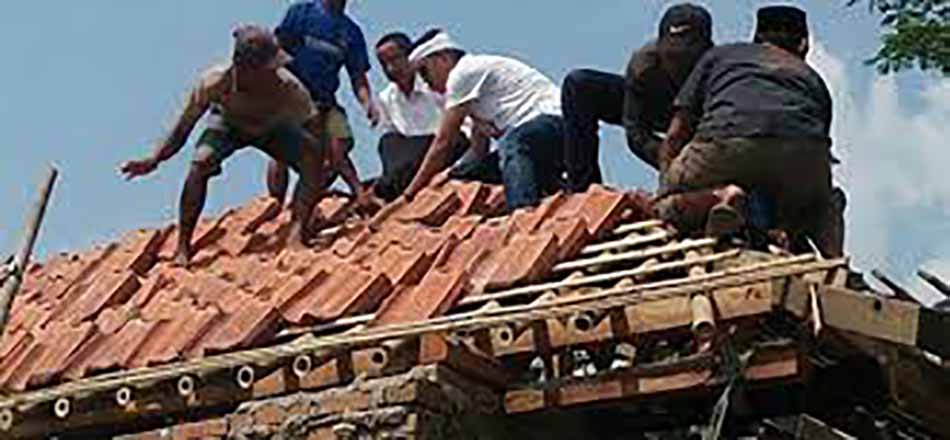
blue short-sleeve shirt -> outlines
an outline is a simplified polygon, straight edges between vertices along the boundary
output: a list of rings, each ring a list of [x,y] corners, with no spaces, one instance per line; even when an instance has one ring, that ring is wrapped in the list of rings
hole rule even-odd
[[[321,0],[310,0],[292,5],[277,29],[278,35],[286,36],[301,43],[286,49],[295,57],[289,68],[308,88],[315,101],[335,104],[335,94],[340,85],[339,72],[344,65],[351,78],[365,73],[371,69],[365,39],[361,29],[351,18],[344,14],[334,14],[327,10]]]

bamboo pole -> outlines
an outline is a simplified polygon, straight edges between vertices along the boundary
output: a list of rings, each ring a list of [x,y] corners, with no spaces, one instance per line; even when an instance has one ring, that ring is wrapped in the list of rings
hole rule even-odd
[[[26,220],[23,243],[14,258],[12,269],[3,281],[3,285],[0,289],[0,335],[2,335],[9,317],[14,298],[20,288],[25,270],[29,262],[55,181],[58,176],[58,170],[50,165],[39,189],[39,197],[36,201]]]

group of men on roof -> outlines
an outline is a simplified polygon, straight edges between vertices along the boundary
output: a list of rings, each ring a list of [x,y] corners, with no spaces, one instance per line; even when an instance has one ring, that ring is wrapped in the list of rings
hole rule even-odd
[[[191,92],[176,125],[150,156],[122,164],[121,171],[131,178],[148,174],[181,150],[197,122],[207,113],[207,127],[199,138],[181,197],[176,263],[185,264],[191,256],[191,238],[204,204],[209,179],[221,173],[222,163],[237,150],[251,145],[271,156],[266,180],[271,196],[284,201],[290,168],[300,176],[291,201],[292,240],[302,246],[322,223],[315,205],[332,182],[341,176],[362,209],[401,198],[411,200],[438,175],[503,184],[508,210],[535,205],[545,196],[561,191],[580,192],[601,181],[598,132],[600,122],[624,127],[630,151],[660,173],[660,184],[655,203],[656,214],[686,232],[697,231],[726,236],[750,226],[791,232],[793,247],[804,249],[809,238],[826,257],[842,255],[844,194],[831,186],[831,97],[823,80],[804,60],[809,48],[806,12],[788,5],[760,8],[753,42],[716,46],[712,39],[712,17],[705,8],[690,4],[673,5],[663,15],[656,38],[632,54],[625,76],[585,69],[571,72],[560,88],[545,74],[511,57],[471,54],[442,29],[429,30],[414,41],[404,33],[389,33],[378,40],[375,53],[390,83],[374,99],[367,76],[371,66],[362,30],[345,12],[347,0],[309,0],[293,4],[274,31],[255,25],[241,25],[233,32],[234,48],[231,63],[204,71]],[[355,144],[346,116],[335,97],[344,66],[367,119],[383,133],[379,145],[383,174],[370,185],[362,183],[349,155]]]

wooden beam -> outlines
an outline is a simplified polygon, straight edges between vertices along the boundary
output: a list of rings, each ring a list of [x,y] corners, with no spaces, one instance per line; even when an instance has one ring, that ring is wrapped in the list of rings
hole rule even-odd
[[[512,390],[505,394],[505,409],[508,414],[528,413],[555,407],[563,408],[587,404],[620,401],[635,401],[670,394],[693,394],[702,395],[712,392],[721,382],[712,367],[689,365],[677,369],[676,365],[653,371],[641,367],[587,379],[527,389]],[[799,352],[795,346],[772,347],[752,357],[744,375],[751,387],[777,382],[784,383],[801,380],[804,370]]]
[[[496,389],[503,388],[510,383],[511,375],[495,360],[478,352],[475,348],[461,341],[450,341],[447,337],[437,334],[428,334],[421,337],[419,360],[419,365],[442,364],[463,375]]]

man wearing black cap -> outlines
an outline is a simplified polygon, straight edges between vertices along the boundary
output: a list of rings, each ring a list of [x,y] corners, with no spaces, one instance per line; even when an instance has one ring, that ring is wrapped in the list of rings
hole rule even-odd
[[[843,253],[840,234],[834,232],[834,224],[840,223],[841,209],[834,209],[831,184],[830,158],[832,106],[830,94],[823,79],[803,61],[809,47],[805,11],[789,6],[774,6],[759,9],[755,43],[740,43],[717,47],[708,51],[699,62],[684,85],[674,103],[675,115],[660,151],[661,196],[656,206],[661,215],[675,221],[706,216],[707,233],[729,233],[745,224],[744,209],[746,191],[761,193],[774,204],[775,226],[792,233],[793,237],[811,237],[825,256],[839,256]],[[808,249],[801,245],[796,250]]]
[[[152,154],[143,159],[127,161],[120,168],[129,179],[146,175],[157,169],[158,165],[174,156],[184,145],[194,127],[205,113],[209,113],[206,129],[197,142],[195,154],[184,185],[180,203],[178,242],[175,258],[175,264],[186,265],[192,253],[191,239],[205,202],[208,182],[211,177],[220,174],[223,162],[238,150],[253,145],[273,158],[289,164],[300,176],[293,198],[293,224],[291,237],[297,245],[305,241],[305,231],[322,188],[320,184],[325,178],[324,153],[315,140],[322,130],[322,119],[305,86],[284,67],[291,57],[279,48],[276,37],[266,28],[245,24],[234,31],[235,43],[232,64],[212,67],[203,74],[187,99],[186,105],[173,129]]]
[[[679,4],[668,9],[662,17],[657,38],[634,53],[627,67],[626,77],[589,69],[578,69],[569,73],[562,86],[562,105],[565,122],[565,158],[569,188],[574,191],[584,191],[590,184],[602,182],[599,160],[598,122],[625,126],[629,150],[653,168],[657,168],[657,151],[660,141],[656,133],[665,131],[672,118],[672,103],[693,67],[705,51],[712,47],[712,17],[705,8],[691,4]]]

